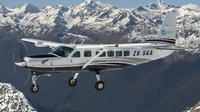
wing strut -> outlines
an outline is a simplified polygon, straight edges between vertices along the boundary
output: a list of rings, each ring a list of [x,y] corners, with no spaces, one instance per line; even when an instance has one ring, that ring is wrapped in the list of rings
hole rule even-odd
[[[108,50],[109,49],[102,49],[99,53],[87,62],[81,69],[82,70],[83,70],[90,64],[98,57],[104,52]]]
[[[105,47],[102,49],[101,50],[98,54],[88,61],[81,69],[82,70],[83,70],[90,64],[98,57],[104,52],[108,50],[110,49],[108,48],[114,47],[118,47],[118,44],[117,44],[113,46],[109,46]]]

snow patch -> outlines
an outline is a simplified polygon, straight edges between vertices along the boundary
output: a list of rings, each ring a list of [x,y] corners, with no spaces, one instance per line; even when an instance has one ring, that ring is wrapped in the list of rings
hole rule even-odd
[[[1,101],[0,106],[1,107],[0,110],[2,112],[36,112],[34,108],[31,106],[30,105],[28,101],[23,94],[24,93],[22,93],[17,90],[12,86],[9,84],[4,83],[0,83],[0,93],[1,91],[0,98],[0,103]]]

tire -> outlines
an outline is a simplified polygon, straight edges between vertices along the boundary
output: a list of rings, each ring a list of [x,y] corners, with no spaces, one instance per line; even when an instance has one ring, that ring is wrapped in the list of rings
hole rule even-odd
[[[39,86],[37,84],[35,87],[34,83],[31,87],[31,92],[33,93],[37,93],[39,90]]]
[[[95,85],[96,90],[100,91],[104,89],[105,86],[103,81],[97,81]]]
[[[71,77],[68,81],[69,86],[71,87],[75,87],[77,84],[77,79],[73,79],[73,77]]]

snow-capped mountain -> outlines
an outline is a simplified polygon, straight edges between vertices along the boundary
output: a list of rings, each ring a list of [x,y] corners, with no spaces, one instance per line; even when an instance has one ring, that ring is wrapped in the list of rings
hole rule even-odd
[[[183,112],[200,112],[200,102],[199,102],[195,105],[194,106],[194,107],[189,108]]]
[[[10,32],[14,33],[18,32],[20,36],[32,37],[43,38],[58,38],[62,39],[65,38],[65,40],[70,39],[69,35],[74,34],[77,39],[81,35],[80,40],[84,35],[88,40],[92,40],[94,42],[105,42],[104,40],[110,39],[117,40],[113,42],[124,42],[121,40],[127,41],[140,40],[145,37],[148,38],[155,37],[164,17],[165,17],[166,13],[172,10],[178,10],[177,23],[177,29],[180,36],[185,37],[189,37],[192,35],[199,38],[200,20],[200,7],[196,5],[192,4],[185,5],[181,7],[177,7],[172,5],[169,5],[163,2],[159,1],[155,3],[150,4],[144,7],[132,8],[118,8],[98,1],[96,2],[89,0],[87,0],[82,3],[74,6],[66,7],[61,5],[53,6],[47,6],[44,8],[39,8],[30,4],[25,4],[13,9],[4,6],[0,3],[0,32],[4,32],[5,27],[10,30]]]
[[[4,83],[0,83],[0,111],[3,112],[36,112],[34,108],[31,106],[30,105],[28,101],[23,94],[23,93],[20,92],[13,87],[9,84]]]
[[[8,12],[7,7],[4,7],[1,3],[0,5],[0,13],[8,13],[9,11]]]

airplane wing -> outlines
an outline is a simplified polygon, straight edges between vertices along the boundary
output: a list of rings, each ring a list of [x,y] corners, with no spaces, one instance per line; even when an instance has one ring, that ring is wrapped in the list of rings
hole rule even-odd
[[[20,40],[24,41],[34,43],[36,47],[48,47],[52,48],[60,46],[66,46],[72,48],[76,47],[75,46],[74,44],[67,44],[55,42],[47,41],[40,40],[27,38],[23,38]]]

